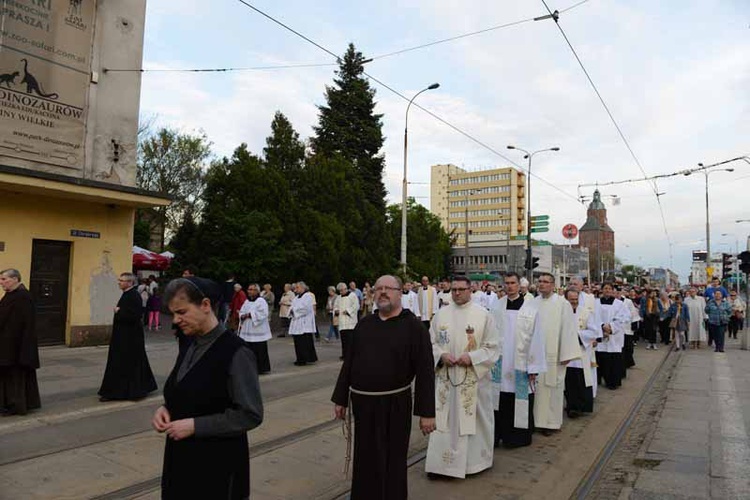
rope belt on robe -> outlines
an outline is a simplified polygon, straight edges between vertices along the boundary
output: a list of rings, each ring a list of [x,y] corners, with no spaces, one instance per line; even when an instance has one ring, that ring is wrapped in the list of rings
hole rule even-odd
[[[385,396],[398,394],[411,389],[411,383],[401,388],[388,391],[380,391],[376,392],[368,391],[363,391],[350,387],[349,406],[346,417],[342,425],[342,429],[346,442],[346,450],[344,472],[346,478],[348,478],[349,469],[352,456],[352,441],[351,424],[352,412],[351,393],[367,396]]]

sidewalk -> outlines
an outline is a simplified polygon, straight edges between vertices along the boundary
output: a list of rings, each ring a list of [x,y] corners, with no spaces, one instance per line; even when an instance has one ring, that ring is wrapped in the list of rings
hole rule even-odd
[[[750,443],[747,432],[750,427],[750,352],[741,350],[739,340],[727,340],[726,353],[714,353],[713,349],[689,350],[683,352],[668,386],[665,403],[660,414],[656,416],[656,424],[651,438],[640,448],[639,459],[648,466],[640,471],[633,487],[623,491],[619,498],[625,499],[662,498],[706,498],[729,499],[750,498]]]

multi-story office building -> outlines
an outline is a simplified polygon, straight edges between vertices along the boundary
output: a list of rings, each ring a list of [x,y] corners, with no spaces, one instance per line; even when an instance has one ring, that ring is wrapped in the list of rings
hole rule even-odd
[[[446,231],[454,235],[454,246],[464,247],[468,221],[469,244],[473,236],[482,238],[494,237],[499,240],[526,234],[525,174],[513,168],[504,168],[475,171],[468,171],[451,164],[432,165],[431,174],[431,211],[440,218]]]

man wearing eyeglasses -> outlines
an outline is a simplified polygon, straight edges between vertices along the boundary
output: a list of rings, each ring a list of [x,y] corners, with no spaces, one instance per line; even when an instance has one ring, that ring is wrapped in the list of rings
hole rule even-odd
[[[582,357],[578,341],[578,333],[572,308],[566,300],[553,292],[554,286],[554,277],[548,273],[541,273],[538,280],[539,295],[534,299],[538,309],[538,320],[545,339],[545,347],[547,366],[547,372],[540,375],[535,396],[534,409],[534,422],[536,427],[541,428],[544,435],[550,435],[562,427],[566,366],[570,361]]]
[[[490,372],[497,359],[500,332],[493,318],[486,309],[472,301],[471,281],[462,276],[453,278],[451,286],[453,303],[439,310],[431,323],[430,333],[433,349],[433,356],[438,365],[435,372],[436,396],[436,432],[430,435],[425,466],[428,476],[439,475],[462,478],[469,474],[475,474],[492,466],[494,433],[493,390]]]
[[[385,275],[379,278],[373,287],[374,297],[378,307],[377,312],[364,317],[357,324],[351,336],[351,343],[340,372],[332,398],[336,418],[346,419],[350,400],[355,422],[354,461],[351,498],[369,498],[405,500],[407,496],[407,456],[412,418],[412,394],[411,385],[414,380],[414,415],[419,416],[420,430],[426,435],[435,430],[435,380],[433,354],[429,336],[420,319],[402,307],[402,283],[397,277]],[[346,440],[351,444],[351,435]]]

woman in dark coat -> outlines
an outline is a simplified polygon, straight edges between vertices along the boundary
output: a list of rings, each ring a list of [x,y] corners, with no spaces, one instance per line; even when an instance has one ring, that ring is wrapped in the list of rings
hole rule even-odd
[[[165,290],[164,301],[173,315],[173,323],[194,340],[181,352],[164,388],[165,404],[155,411],[152,424],[156,431],[167,434],[162,477],[162,499],[244,499],[249,497],[249,456],[247,431],[260,425],[264,416],[255,357],[240,338],[228,331],[218,320],[215,310],[221,294],[219,286],[209,280],[193,277],[172,280]]]
[[[14,269],[7,269],[0,272],[0,285],[5,292],[0,302],[0,414],[7,415],[18,414],[22,415],[41,406],[36,374],[39,365],[38,347],[35,327],[34,308],[31,295],[22,283],[20,273]]]

